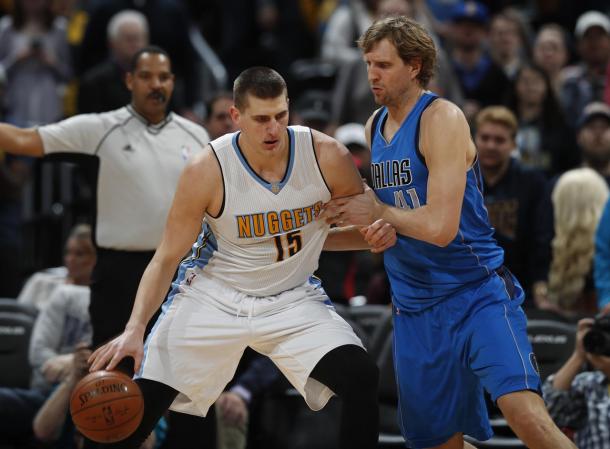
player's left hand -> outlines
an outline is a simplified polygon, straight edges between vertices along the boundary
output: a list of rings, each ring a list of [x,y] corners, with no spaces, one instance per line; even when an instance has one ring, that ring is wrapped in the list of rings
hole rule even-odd
[[[371,252],[376,253],[380,253],[395,245],[397,241],[397,236],[395,228],[390,224],[381,219],[379,219],[369,226],[361,228],[360,231],[366,241],[371,247]]]
[[[381,212],[382,205],[377,198],[372,189],[365,185],[364,193],[344,198],[338,198],[330,201],[324,205],[321,213],[317,219],[325,219],[327,223],[342,226],[356,225],[357,226],[368,226],[377,220]]]

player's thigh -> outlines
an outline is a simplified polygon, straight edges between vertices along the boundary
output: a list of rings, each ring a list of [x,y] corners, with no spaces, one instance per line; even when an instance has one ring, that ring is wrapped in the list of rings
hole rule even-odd
[[[486,305],[471,315],[469,321],[467,334],[470,340],[470,366],[495,401],[501,396],[512,392],[524,390],[540,391],[541,384],[533,351],[527,336],[527,320],[521,306],[523,292],[518,284],[512,288],[505,288],[505,282],[496,275],[488,286],[488,290],[481,293],[483,297],[481,303]]]
[[[441,304],[425,311],[413,314],[401,312],[394,313],[394,360],[398,383],[399,405],[399,422],[404,436],[416,448],[434,447],[446,443],[457,433],[466,433],[480,440],[486,439],[491,435],[483,395],[482,387],[476,376],[464,365],[462,358],[465,348],[456,346],[457,332],[451,311]]]
[[[257,319],[255,326],[255,340],[251,347],[270,358],[299,392],[301,392],[310,406],[315,409],[321,408],[332,393],[326,386],[310,378],[311,372],[324,356],[336,348],[348,345],[364,346],[347,322],[337,314],[333,307],[322,298],[306,296],[291,306],[263,319]]]
[[[140,377],[160,381],[178,390],[198,405],[199,411],[204,413],[215,400],[233,376],[250,336],[249,326],[247,317],[239,317],[210,303],[199,295],[188,292],[178,294],[172,299],[172,303],[166,305],[146,342]]]

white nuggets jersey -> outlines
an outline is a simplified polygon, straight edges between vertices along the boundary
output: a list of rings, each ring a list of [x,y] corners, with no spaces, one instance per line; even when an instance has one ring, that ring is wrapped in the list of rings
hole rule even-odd
[[[323,221],[314,220],[323,204],[330,200],[331,195],[319,168],[309,127],[288,127],[289,147],[289,159],[284,179],[278,183],[269,183],[256,174],[249,165],[239,147],[238,140],[239,132],[224,136],[210,143],[220,164],[224,185],[224,202],[218,218],[206,214],[202,232],[194,246],[192,256],[181,265],[179,282],[187,279],[194,269],[217,279],[248,295],[257,296],[271,296],[301,285],[309,279],[317,268],[319,256],[330,227]]]

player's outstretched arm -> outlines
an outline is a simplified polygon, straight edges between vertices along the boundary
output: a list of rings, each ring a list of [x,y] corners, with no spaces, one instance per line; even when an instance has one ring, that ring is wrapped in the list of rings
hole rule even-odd
[[[44,156],[44,149],[42,140],[37,130],[33,128],[20,128],[4,123],[0,123],[0,150],[16,155],[39,157]]]
[[[365,191],[363,195],[359,195],[349,198],[333,200],[327,205],[325,218],[330,223],[348,224],[366,226],[381,218],[393,225],[397,233],[440,246],[446,246],[454,239],[458,229],[468,169],[473,162],[476,151],[470,136],[470,130],[463,113],[452,103],[442,100],[436,100],[422,115],[420,134],[420,149],[424,157],[429,172],[427,187],[427,201],[425,205],[413,210],[397,208],[380,202],[372,191]]]
[[[211,150],[208,146],[203,152],[195,157],[187,166],[181,176],[164,231],[161,242],[141,279],[132,312],[123,334],[96,350],[89,359],[92,372],[103,368],[111,370],[126,356],[133,356],[135,372],[139,370],[143,354],[143,339],[147,323],[162,303],[178,264],[195,240],[201,229],[204,212],[212,207],[219,208],[222,201],[223,190],[220,168]]]
[[[337,227],[331,228],[324,244],[323,250],[329,251],[369,250],[374,253],[380,253],[395,245],[397,240],[397,235],[393,226],[382,220],[378,220],[369,226],[363,227],[353,226]]]

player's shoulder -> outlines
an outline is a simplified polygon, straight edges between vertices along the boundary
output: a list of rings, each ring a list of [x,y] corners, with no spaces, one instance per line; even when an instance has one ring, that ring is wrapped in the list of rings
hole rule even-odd
[[[211,192],[217,191],[223,184],[223,172],[219,161],[215,152],[209,143],[202,150],[190,158],[182,174],[184,180],[183,184],[187,185],[194,191],[203,191],[207,189]]]
[[[440,126],[447,124],[466,121],[465,117],[461,109],[454,103],[448,100],[442,98],[438,98],[429,104],[429,105],[423,112],[421,116],[421,123],[424,128],[428,125],[435,126]]]
[[[216,153],[209,142],[202,150],[191,157],[184,170],[190,173],[194,173],[205,174],[204,178],[214,175],[215,173],[220,174],[220,164]]]
[[[429,105],[424,111],[424,114],[428,113],[437,114],[445,114],[452,115],[456,114],[463,115],[461,110],[458,105],[444,98],[436,97]]]
[[[204,145],[209,142],[209,135],[206,129],[202,126],[196,123],[177,114],[172,113],[172,120],[176,125],[184,131],[192,135]]]
[[[344,153],[349,152],[346,147],[334,138],[320,131],[312,129],[310,130],[313,144],[317,155],[323,154],[327,156],[339,155]]]

